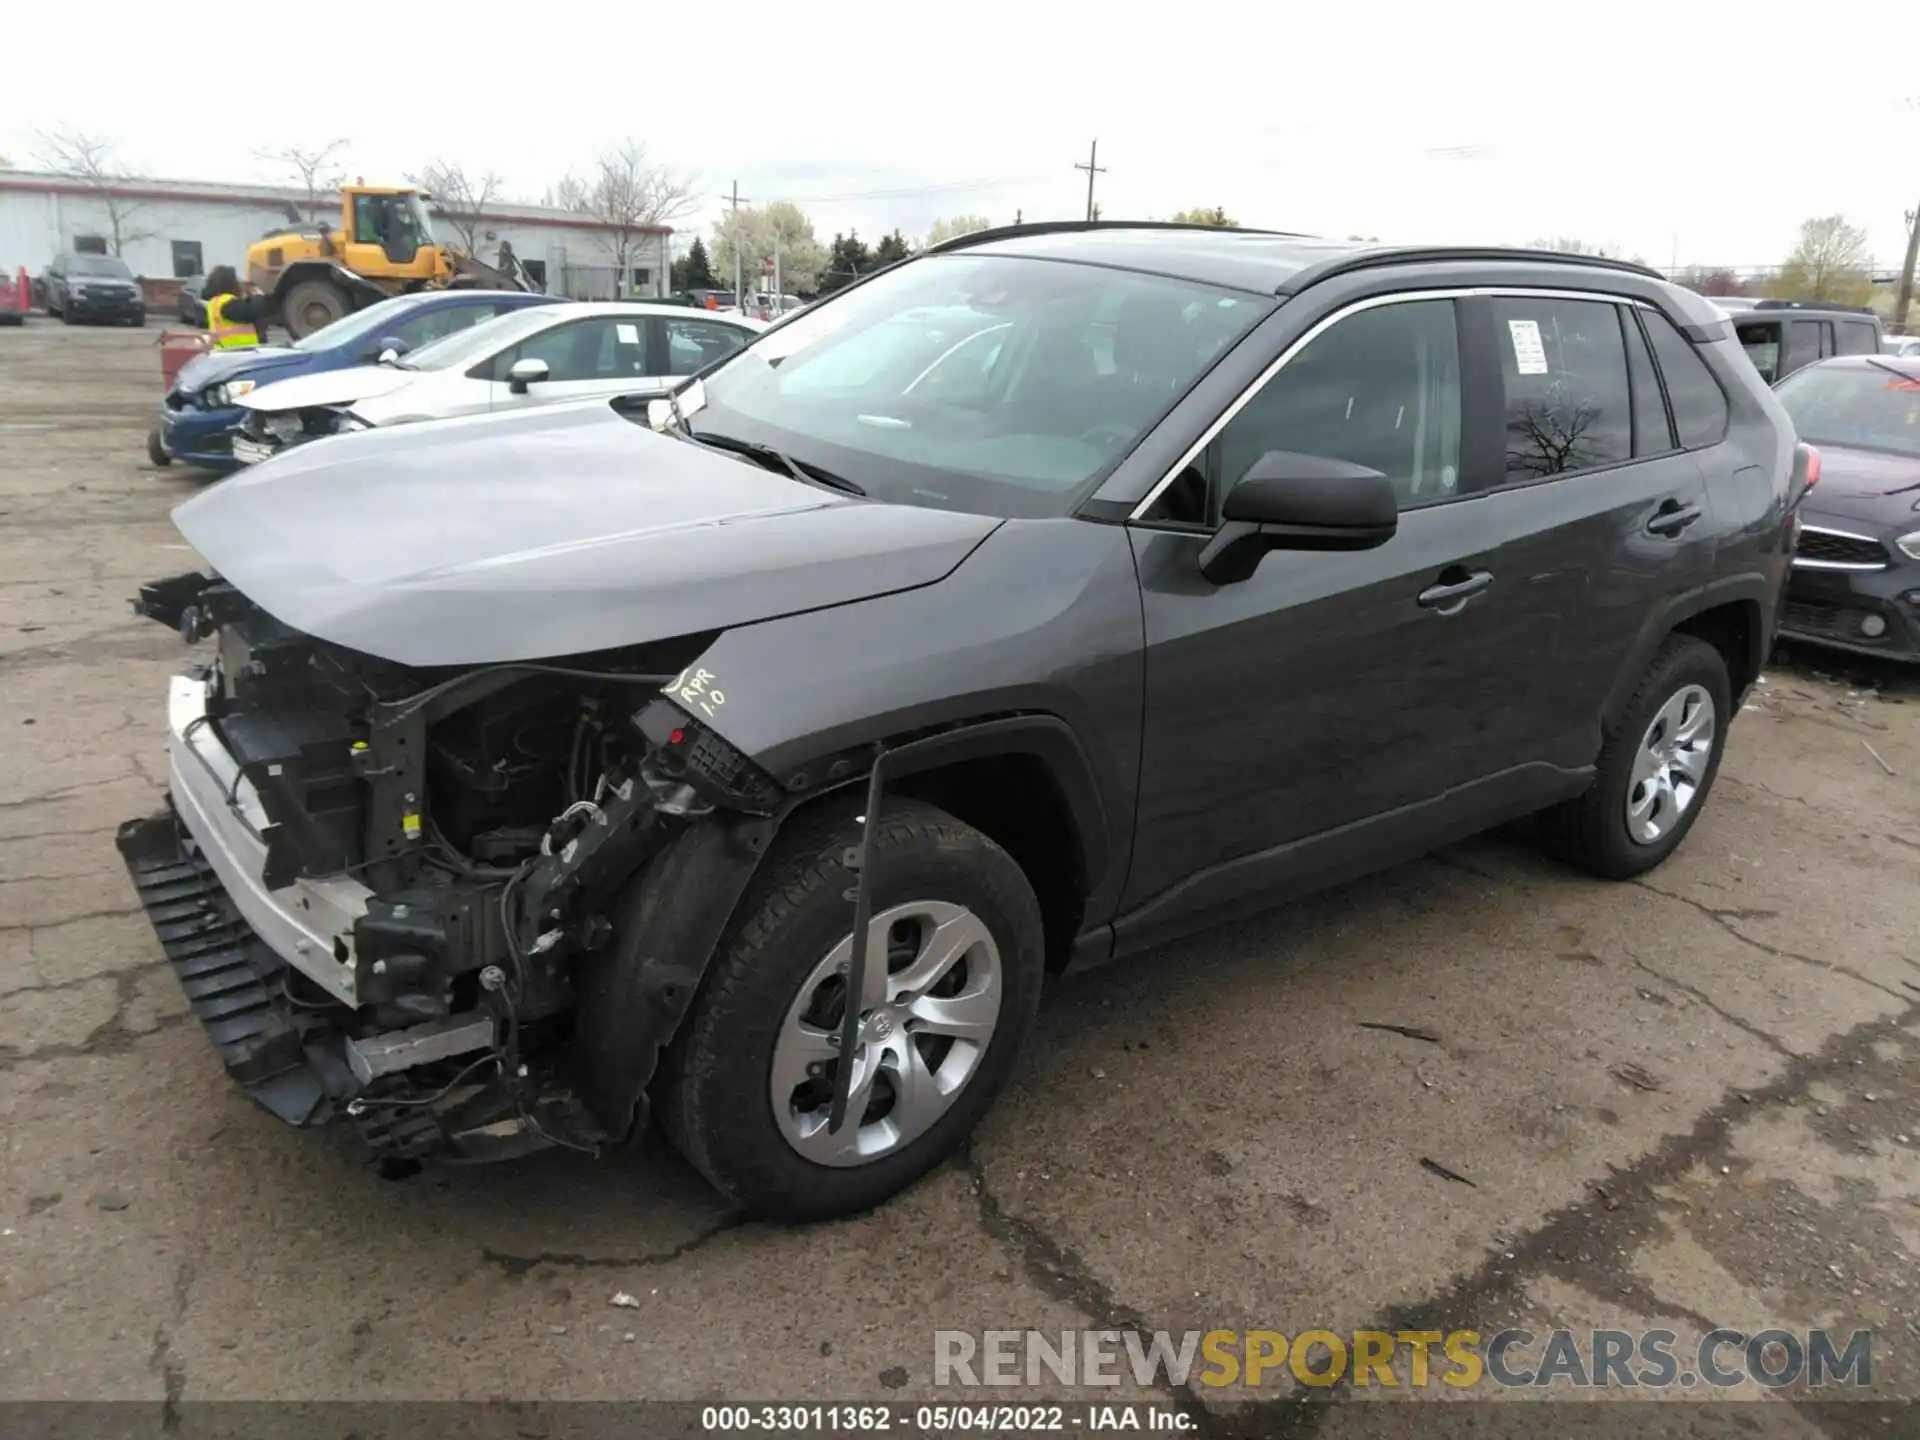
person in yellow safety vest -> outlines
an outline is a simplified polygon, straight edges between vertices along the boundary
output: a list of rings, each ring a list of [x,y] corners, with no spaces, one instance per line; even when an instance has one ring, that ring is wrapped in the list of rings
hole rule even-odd
[[[265,307],[261,299],[242,295],[236,272],[231,266],[221,265],[209,272],[202,293],[206,329],[212,332],[214,345],[218,348],[236,348],[258,346],[264,333]]]

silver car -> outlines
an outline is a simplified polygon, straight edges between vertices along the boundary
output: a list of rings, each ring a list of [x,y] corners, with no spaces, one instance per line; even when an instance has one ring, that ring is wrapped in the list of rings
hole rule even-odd
[[[734,353],[766,327],[752,318],[646,303],[598,302],[536,307],[513,311],[403,355],[387,352],[376,365],[296,377],[261,387],[238,401],[249,412],[233,442],[233,454],[245,464],[256,463],[294,445],[335,433],[662,389]]]

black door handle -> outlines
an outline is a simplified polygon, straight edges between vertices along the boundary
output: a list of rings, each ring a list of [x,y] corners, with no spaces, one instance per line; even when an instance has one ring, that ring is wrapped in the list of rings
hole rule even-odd
[[[1670,499],[1663,502],[1657,511],[1646,523],[1644,527],[1648,533],[1664,537],[1678,536],[1683,530],[1701,518],[1702,514],[1698,507]]]
[[[1422,591],[1417,597],[1419,605],[1445,615],[1457,613],[1467,602],[1490,586],[1494,578],[1489,571],[1477,571],[1465,574],[1463,579],[1438,583]],[[1463,573],[1456,568],[1446,573],[1459,574]]]

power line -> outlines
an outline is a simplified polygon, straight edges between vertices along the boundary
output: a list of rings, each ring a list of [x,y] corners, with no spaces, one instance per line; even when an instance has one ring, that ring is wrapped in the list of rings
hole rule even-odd
[[[928,194],[986,190],[1030,183],[1043,177],[1025,176],[975,180],[918,186],[909,186],[834,194],[802,193],[788,197],[797,203],[815,203],[875,199],[902,198]]]
[[[1074,168],[1087,171],[1088,179],[1086,220],[1091,223],[1095,217],[1094,191],[1095,176],[1100,173],[1105,173],[1105,167],[1097,166],[1097,137],[1091,142],[1089,160],[1085,165],[1075,161]]]

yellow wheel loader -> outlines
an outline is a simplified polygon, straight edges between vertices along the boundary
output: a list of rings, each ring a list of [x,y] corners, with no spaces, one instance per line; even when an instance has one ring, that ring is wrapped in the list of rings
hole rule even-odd
[[[353,311],[393,295],[431,288],[535,289],[514,261],[507,270],[488,266],[435,240],[424,192],[404,187],[375,187],[358,184],[342,187],[338,228],[323,219],[309,230],[290,204],[287,213],[294,228],[266,236],[247,248],[245,278],[274,302],[278,324],[297,340]]]

